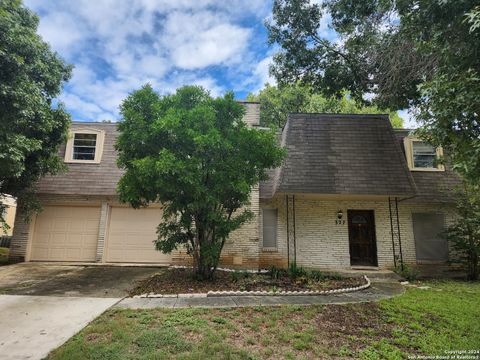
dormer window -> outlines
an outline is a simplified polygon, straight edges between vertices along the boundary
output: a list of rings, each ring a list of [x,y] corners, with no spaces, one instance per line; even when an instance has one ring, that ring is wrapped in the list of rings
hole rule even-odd
[[[73,141],[73,159],[76,160],[91,160],[91,161],[95,160],[96,145],[97,139],[97,134],[87,134],[75,133]]]
[[[443,155],[442,148],[437,148],[419,139],[408,137],[404,138],[405,151],[408,165],[411,171],[444,171],[444,166],[437,163],[437,159]]]
[[[71,131],[69,139],[66,146],[65,157],[65,162],[72,163],[100,163],[101,158],[103,151],[104,131],[93,129],[76,129]]]

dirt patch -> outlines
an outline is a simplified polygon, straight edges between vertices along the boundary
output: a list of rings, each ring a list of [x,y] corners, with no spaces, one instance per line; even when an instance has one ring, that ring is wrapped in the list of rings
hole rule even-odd
[[[292,278],[288,276],[281,276],[277,278],[273,278],[268,274],[217,271],[213,280],[209,281],[200,281],[196,279],[190,269],[168,269],[139,282],[134,288],[129,291],[130,296],[148,293],[163,294],[194,293],[205,293],[209,291],[286,291],[327,290],[359,286],[365,283],[364,279],[360,278],[343,278],[338,276],[330,277],[327,275],[320,280],[316,280],[306,277]]]

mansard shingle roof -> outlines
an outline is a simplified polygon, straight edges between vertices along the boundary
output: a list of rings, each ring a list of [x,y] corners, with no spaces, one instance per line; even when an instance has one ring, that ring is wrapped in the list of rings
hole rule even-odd
[[[426,171],[411,171],[412,175],[417,188],[418,195],[415,198],[407,200],[408,202],[425,203],[451,203],[456,201],[456,191],[461,185],[461,178],[449,168],[448,164],[445,164],[445,171],[432,172]],[[404,129],[395,129],[394,131],[403,153],[404,153],[403,139],[410,133],[410,130]]]
[[[276,170],[273,177],[261,185],[261,197],[267,198],[279,193],[338,194],[359,195],[380,195],[406,197],[414,196],[416,192],[415,184],[392,128],[387,115],[341,114],[291,114],[282,133],[282,143],[288,150],[287,159],[281,168]]]

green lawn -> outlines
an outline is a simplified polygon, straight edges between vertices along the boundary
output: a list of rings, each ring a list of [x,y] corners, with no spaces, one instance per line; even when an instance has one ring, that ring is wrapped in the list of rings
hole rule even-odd
[[[409,355],[442,355],[448,350],[480,349],[480,283],[444,282],[430,282],[421,284],[432,287],[428,289],[409,288],[405,295],[378,303],[299,307],[264,307],[229,309],[139,310],[110,310],[50,355],[50,359],[278,359],[352,358],[357,359],[396,359],[405,358]]]

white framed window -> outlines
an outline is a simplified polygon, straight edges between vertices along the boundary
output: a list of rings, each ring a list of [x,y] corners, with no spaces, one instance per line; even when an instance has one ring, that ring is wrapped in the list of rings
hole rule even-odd
[[[262,245],[263,249],[269,251],[267,250],[273,251],[277,250],[277,223],[278,213],[277,209],[262,209],[262,220],[263,228]]]
[[[66,145],[65,158],[65,162],[70,163],[93,163],[97,164],[100,163],[103,152],[104,136],[105,136],[104,131],[95,129],[74,129],[76,130],[71,130],[69,138]]]
[[[405,151],[406,156],[409,169],[413,171],[445,171],[444,165],[436,163],[439,157],[443,156],[443,151],[441,147],[437,148],[419,139],[411,137],[405,137],[404,141]]]

